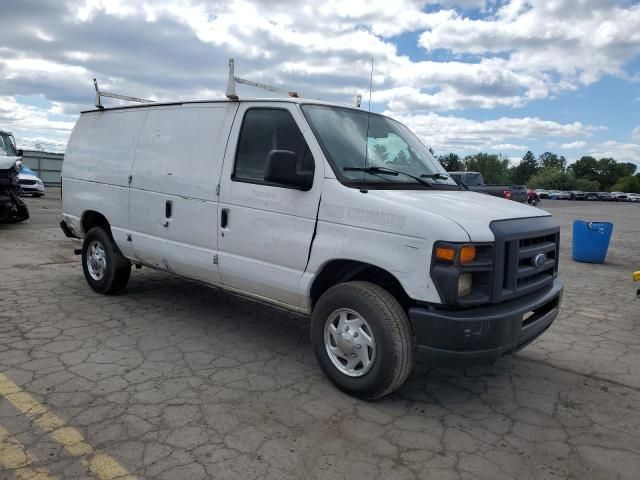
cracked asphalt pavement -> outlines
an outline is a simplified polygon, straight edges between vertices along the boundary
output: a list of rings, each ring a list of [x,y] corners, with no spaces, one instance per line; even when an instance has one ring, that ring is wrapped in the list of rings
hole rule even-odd
[[[65,238],[59,228],[60,208],[59,190],[49,189],[46,198],[27,200],[33,216],[27,223],[0,226],[0,479],[156,478],[161,479],[495,479],[640,479],[640,302],[636,300],[631,271],[640,268],[640,204],[546,201],[542,207],[553,213],[562,226],[561,272],[566,288],[561,315],[547,332],[526,349],[491,366],[462,369],[432,369],[418,364],[401,390],[378,402],[366,403],[338,392],[321,373],[311,352],[308,321],[149,269],[134,270],[125,294],[105,297],[92,292],[84,280],[79,257],[72,252],[80,243]],[[613,221],[615,230],[605,265],[579,264],[570,259],[572,222],[575,218]]]

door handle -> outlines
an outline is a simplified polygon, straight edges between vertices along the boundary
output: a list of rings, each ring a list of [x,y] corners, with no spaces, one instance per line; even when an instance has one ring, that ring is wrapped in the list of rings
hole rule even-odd
[[[221,210],[220,224],[221,228],[226,228],[228,224],[228,218],[229,214],[228,209],[225,208]]]

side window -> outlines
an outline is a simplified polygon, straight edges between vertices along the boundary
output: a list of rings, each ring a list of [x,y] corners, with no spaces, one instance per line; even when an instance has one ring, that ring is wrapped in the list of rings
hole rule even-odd
[[[235,164],[232,179],[260,183],[264,182],[266,161],[271,150],[286,150],[294,152],[296,156],[297,169],[301,172],[314,172],[314,160],[303,136],[291,115],[287,110],[279,109],[255,108],[247,110],[245,114],[239,138]]]

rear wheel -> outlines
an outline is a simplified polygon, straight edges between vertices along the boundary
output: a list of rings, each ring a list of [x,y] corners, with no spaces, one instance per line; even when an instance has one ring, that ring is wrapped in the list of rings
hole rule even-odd
[[[113,294],[121,291],[126,287],[131,271],[131,263],[122,254],[108,232],[99,227],[94,227],[85,235],[82,251],[82,265],[86,280],[94,291],[104,294]]]
[[[315,353],[322,370],[336,386],[346,392],[358,397],[371,400],[385,396],[401,386],[409,374],[413,365],[413,337],[407,316],[399,303],[388,291],[374,284],[358,281],[340,284],[329,289],[319,300],[313,312],[311,326],[311,338]]]

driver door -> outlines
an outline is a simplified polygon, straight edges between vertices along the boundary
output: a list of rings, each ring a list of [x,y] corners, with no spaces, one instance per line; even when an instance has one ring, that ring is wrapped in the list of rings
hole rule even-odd
[[[291,103],[257,102],[253,103],[241,103],[235,119],[222,170],[219,202],[219,268],[225,288],[285,306],[298,306],[298,285],[306,267],[316,222],[323,177],[320,149],[296,105]],[[270,183],[264,180],[267,157],[272,150],[287,150],[295,153],[298,170],[314,173],[312,188],[306,191]]]

